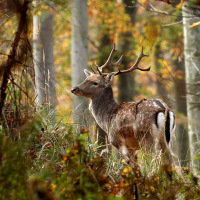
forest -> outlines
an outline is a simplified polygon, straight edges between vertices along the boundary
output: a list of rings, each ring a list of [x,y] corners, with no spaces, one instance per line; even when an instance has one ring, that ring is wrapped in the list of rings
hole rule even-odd
[[[79,200],[129,200],[133,199],[146,200],[175,200],[196,200],[200,199],[200,62],[200,0],[15,0],[0,0],[0,186],[0,200],[62,200],[66,199]],[[124,141],[128,130],[127,123],[133,127],[135,132],[145,131],[147,127],[155,127],[148,132],[149,136],[143,140],[147,142],[143,145],[135,135],[128,137],[137,142],[133,148],[137,155],[130,154],[131,150],[126,146],[115,145],[115,141]],[[104,99],[97,98],[103,87],[108,88]],[[121,111],[119,116],[113,110],[120,107]],[[155,145],[147,152],[143,149]],[[132,108],[135,118],[129,113]],[[134,101],[133,107],[127,107]],[[145,102],[153,102],[149,106]],[[115,130],[124,130],[119,133]],[[156,135],[159,129],[160,136]],[[148,107],[152,106],[153,111]],[[112,111],[112,115],[107,114]]]

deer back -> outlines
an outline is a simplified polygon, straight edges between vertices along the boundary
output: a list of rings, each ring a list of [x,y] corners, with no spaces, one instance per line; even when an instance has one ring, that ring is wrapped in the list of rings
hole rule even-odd
[[[123,144],[120,143],[125,143],[129,149],[138,149],[142,147],[149,150],[154,143],[155,137],[160,137],[162,130],[165,131],[163,128],[165,120],[162,118],[165,116],[165,112],[168,108],[166,104],[162,100],[156,99],[145,99],[138,102],[129,102],[119,105],[111,117],[109,124],[110,124],[109,131],[109,138],[112,143],[118,148]],[[164,133],[164,137],[166,137],[166,141],[169,142],[169,139],[167,140],[170,136],[166,135],[168,133]],[[172,113],[170,110],[168,112]]]

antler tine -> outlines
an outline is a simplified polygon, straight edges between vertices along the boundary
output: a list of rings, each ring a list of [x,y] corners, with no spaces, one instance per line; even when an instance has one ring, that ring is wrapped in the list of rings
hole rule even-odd
[[[95,61],[95,65],[97,70],[99,74],[103,76],[103,74],[101,70],[100,71],[99,67]]]
[[[123,71],[120,70],[114,74],[117,75],[123,73],[127,73],[137,69],[141,71],[149,71],[151,67],[151,66],[145,69],[138,67],[139,62],[140,62],[143,57],[148,57],[148,55],[144,54],[143,51],[143,45],[142,48],[141,52],[134,65],[130,68],[126,70],[121,70]]]
[[[109,56],[106,62],[106,63],[99,67],[99,69],[102,73],[103,68],[107,67],[110,63],[113,55],[116,50],[115,48],[115,44],[114,42],[113,47]]]
[[[91,66],[90,65],[91,69],[94,73],[96,73],[92,65]]]
[[[98,65],[97,64],[95,60],[95,65],[97,70],[100,75],[102,75],[102,71],[100,70]]]
[[[117,66],[121,65],[122,59],[123,59],[123,55],[122,55],[117,62],[113,63],[112,62],[112,66]]]
[[[103,69],[104,68],[110,66],[117,66],[121,65],[122,60],[123,56],[123,55],[120,57],[118,61],[114,63],[112,62],[112,58],[116,50],[115,46],[115,42],[113,45],[113,47],[109,56],[106,62],[102,66],[98,67],[98,71],[101,71],[102,73]]]

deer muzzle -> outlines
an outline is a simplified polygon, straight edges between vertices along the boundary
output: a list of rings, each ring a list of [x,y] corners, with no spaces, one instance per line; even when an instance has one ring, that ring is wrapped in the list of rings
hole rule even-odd
[[[77,87],[75,87],[71,89],[71,91],[73,94],[77,94],[75,93],[79,92],[79,88]]]

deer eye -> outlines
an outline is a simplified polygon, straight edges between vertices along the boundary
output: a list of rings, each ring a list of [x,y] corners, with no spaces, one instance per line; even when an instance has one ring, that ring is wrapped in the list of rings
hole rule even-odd
[[[98,84],[98,82],[93,82],[93,85],[97,86]]]

